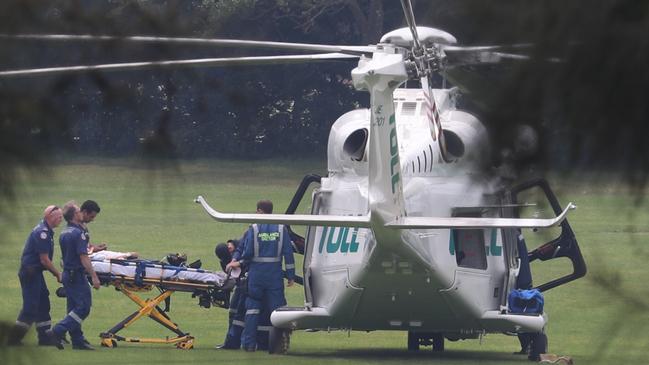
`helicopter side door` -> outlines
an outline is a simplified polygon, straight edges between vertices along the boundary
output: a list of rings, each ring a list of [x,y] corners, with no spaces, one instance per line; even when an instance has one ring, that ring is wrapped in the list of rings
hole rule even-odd
[[[567,218],[556,228],[542,231],[534,230],[522,233],[528,245],[534,245],[533,241],[545,242],[527,253],[527,261],[531,263],[537,260],[542,261],[548,261],[560,258],[566,258],[570,260],[572,267],[572,273],[556,278],[543,277],[544,272],[540,274],[546,282],[533,287],[543,292],[585,276],[587,268],[574,233]],[[532,205],[524,203],[530,200],[536,201],[532,215],[536,217],[542,215],[558,216],[561,212],[561,207],[556,196],[545,179],[534,179],[511,188],[509,192],[515,207],[513,213],[516,218],[526,217]],[[520,267],[521,272],[527,268]]]

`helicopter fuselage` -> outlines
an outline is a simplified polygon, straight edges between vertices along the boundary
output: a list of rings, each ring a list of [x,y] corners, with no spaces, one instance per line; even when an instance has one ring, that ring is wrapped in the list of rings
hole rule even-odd
[[[496,325],[491,318],[500,312],[510,285],[511,268],[505,256],[504,237],[501,229],[478,229],[457,231],[449,229],[411,229],[386,232],[371,228],[323,226],[309,226],[307,233],[304,267],[306,299],[306,309],[293,312],[279,311],[272,315],[274,326],[296,328],[339,328],[361,330],[376,330],[383,329],[442,332],[459,337],[473,336],[484,331],[502,331],[503,327],[530,326],[535,329],[545,324],[542,316],[519,323],[508,318]],[[500,204],[497,180],[479,171],[480,157],[488,152],[488,144],[480,138],[483,127],[473,115],[455,109],[454,89],[436,89],[433,93],[441,112],[443,126],[457,135],[476,136],[476,140],[467,139],[465,155],[450,166],[442,162],[438,144],[433,141],[427,119],[425,98],[421,89],[398,89],[394,91],[395,129],[399,141],[408,141],[398,146],[402,162],[399,174],[403,184],[404,209],[409,216],[462,216],[473,217],[487,215],[482,207]],[[329,140],[329,173],[313,195],[312,215],[365,216],[370,209],[368,195],[369,177],[366,153],[369,136],[370,111],[365,108],[344,114],[333,126]]]

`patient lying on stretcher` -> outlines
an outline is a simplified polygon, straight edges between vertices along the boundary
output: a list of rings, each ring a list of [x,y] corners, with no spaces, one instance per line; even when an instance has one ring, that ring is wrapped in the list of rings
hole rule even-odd
[[[144,278],[155,279],[160,279],[181,282],[189,282],[210,284],[220,287],[224,286],[238,277],[239,272],[233,272],[229,274],[221,271],[216,272],[212,271],[192,268],[184,266],[177,266],[158,261],[141,260],[136,252],[120,252],[104,250],[103,251],[95,252],[89,254],[94,270],[99,274],[109,274],[128,277],[135,277],[138,275]]]
[[[122,252],[106,250],[96,251],[93,250],[93,247],[88,247],[88,255],[91,260],[106,260],[117,259],[122,260],[135,259],[139,257],[139,254],[136,252]]]

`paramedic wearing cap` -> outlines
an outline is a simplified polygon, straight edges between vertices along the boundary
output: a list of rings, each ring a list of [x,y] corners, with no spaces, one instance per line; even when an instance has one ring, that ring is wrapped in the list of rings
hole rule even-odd
[[[284,258],[287,274],[288,282],[287,286],[292,286],[295,273],[295,267],[292,247],[289,234],[283,225],[267,224],[252,224],[244,235],[243,242],[244,247],[242,259],[248,262],[248,296],[246,300],[245,326],[242,337],[242,345],[246,351],[253,351],[267,348],[269,332],[271,328],[270,315],[274,310],[286,304],[283,283],[284,273],[282,269],[282,257]],[[257,214],[271,214],[273,209],[272,201],[262,200],[257,203]],[[259,330],[259,343],[257,340]]]
[[[69,224],[61,234],[59,239],[63,258],[63,271],[62,280],[67,296],[67,316],[53,327],[53,332],[57,340],[63,339],[66,332],[70,333],[73,349],[88,350],[93,349],[84,338],[81,328],[82,321],[89,316],[91,305],[91,293],[86,274],[92,278],[92,286],[96,289],[100,287],[100,282],[92,267],[88,254],[88,243],[90,239],[82,224],[83,216],[78,206],[73,202],[68,202],[63,209],[63,216]]]
[[[39,345],[48,345],[49,343],[46,331],[50,329],[51,323],[49,293],[43,274],[43,270],[48,270],[61,283],[61,274],[52,263],[53,253],[53,242],[54,228],[60,224],[62,219],[62,213],[58,206],[50,205],[43,211],[43,219],[32,231],[26,241],[21,259],[21,265],[18,274],[22,291],[23,305],[16,321],[15,326],[8,339],[8,345],[19,345],[31,325],[35,324],[38,333]]]

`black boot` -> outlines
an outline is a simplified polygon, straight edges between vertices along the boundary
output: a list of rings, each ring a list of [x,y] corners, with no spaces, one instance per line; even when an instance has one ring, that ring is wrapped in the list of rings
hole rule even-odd
[[[75,350],[95,350],[95,348],[89,344],[90,343],[84,340],[82,343],[78,344],[73,344],[72,347]]]
[[[10,346],[20,346],[22,345],[22,341],[29,329],[29,327],[22,326],[18,325],[14,325],[9,331],[8,337],[7,340],[7,345]]]
[[[521,346],[521,350],[517,352],[514,352],[514,354],[523,355],[529,355],[530,351],[531,337],[532,339],[533,334],[527,333],[521,333],[517,335]]]
[[[46,346],[52,346],[56,347],[60,350],[64,349],[62,338],[66,335],[64,334],[60,336],[56,334],[53,330],[47,330],[45,333],[45,337],[43,338],[42,345],[40,339],[39,341],[39,345]]]
[[[546,334],[541,332],[541,333],[534,334],[531,338],[530,348],[530,352],[528,358],[531,361],[540,361],[540,355],[546,353],[548,346],[548,342]]]
[[[227,335],[226,334],[226,338],[223,344],[218,345],[214,348],[217,349],[236,350],[240,349],[240,344],[235,343],[239,341],[235,341],[231,336]]]

